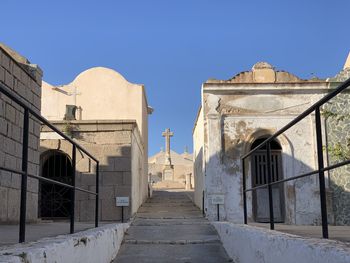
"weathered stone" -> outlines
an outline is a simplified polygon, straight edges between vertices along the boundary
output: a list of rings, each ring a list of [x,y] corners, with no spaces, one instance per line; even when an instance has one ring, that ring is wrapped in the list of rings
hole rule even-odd
[[[113,199],[115,198],[114,187],[115,186],[101,186],[100,189],[100,194],[99,198],[102,200],[106,200]]]
[[[9,188],[8,191],[8,195],[7,199],[8,201],[8,205],[7,220],[10,222],[17,222],[19,221],[20,203],[20,190],[13,189]]]
[[[121,172],[104,172],[102,173],[101,174],[102,178],[102,182],[104,186],[119,185],[123,184],[123,173]]]
[[[8,188],[6,187],[0,186],[0,201],[1,199],[0,206],[0,222],[6,222],[7,220],[8,198]],[[1,177],[2,175],[2,174],[0,175]]]
[[[116,171],[120,171],[122,172],[127,171],[131,171],[131,158],[118,157],[113,159],[114,163],[114,170]]]

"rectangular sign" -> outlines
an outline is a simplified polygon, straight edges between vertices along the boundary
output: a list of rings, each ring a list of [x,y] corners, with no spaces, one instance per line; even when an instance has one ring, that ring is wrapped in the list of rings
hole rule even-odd
[[[215,194],[214,196],[213,194],[211,198],[212,204],[217,205],[223,205],[224,203],[224,195],[220,194]]]
[[[117,207],[124,206],[129,206],[129,197],[116,197],[116,205]]]

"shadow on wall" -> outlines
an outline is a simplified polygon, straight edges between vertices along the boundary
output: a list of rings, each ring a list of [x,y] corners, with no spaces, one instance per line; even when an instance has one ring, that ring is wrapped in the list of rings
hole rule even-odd
[[[220,211],[223,220],[231,220],[243,223],[242,177],[242,170],[240,156],[249,151],[252,143],[240,139],[236,144],[231,144],[225,148],[228,144],[223,141],[222,150],[221,155],[215,155],[211,157],[206,165],[206,170],[207,176],[203,176],[203,180],[206,180],[206,191],[214,193],[219,191],[225,194],[229,198],[225,200],[225,211]],[[274,187],[273,192],[274,202],[273,202],[275,213],[279,211],[280,221],[276,217],[276,213],[274,215],[276,220],[288,224],[321,225],[321,219],[318,175],[314,174],[300,179],[294,180],[280,184],[280,187]],[[304,145],[311,150],[304,152],[305,162],[295,158],[293,146],[287,138],[285,137],[277,139],[277,143],[281,145],[280,157],[276,156],[272,161],[272,179],[275,181],[309,172],[315,170],[306,163],[314,163],[314,150],[312,145]],[[247,193],[248,220],[251,222],[266,222],[266,216],[268,216],[268,201],[267,190],[263,191],[260,190]],[[266,166],[266,158],[262,157],[261,152],[256,154],[247,159],[245,164],[246,176],[246,187],[251,188],[267,181]],[[328,222],[331,224],[338,224],[339,220],[334,221],[340,216],[338,210],[343,209],[342,214],[348,214],[349,207],[344,206],[333,211],[333,204],[338,202],[339,198],[349,198],[350,192],[343,188],[335,188],[331,181],[330,188],[327,188],[327,202]],[[195,162],[195,169],[201,169],[202,153],[197,155]],[[205,207],[216,213],[216,208],[210,205],[211,200],[206,200]],[[264,137],[270,136],[266,133]]]
[[[100,160],[99,186],[99,217],[101,221],[120,221],[122,217],[121,207],[116,207],[116,196],[130,196],[130,206],[132,202],[131,191],[131,177],[132,173],[131,160],[131,146],[124,146],[117,148],[113,145],[102,146],[96,145],[83,145],[91,154]],[[46,177],[66,183],[71,184],[72,175],[70,170],[72,159],[72,146],[64,140],[42,140],[40,150],[41,154],[40,169],[40,175]],[[45,183],[41,183],[39,187],[39,218],[61,219],[68,218],[70,208],[69,189],[55,185]],[[76,162],[76,186],[89,191],[96,192],[96,163],[82,152],[77,149]],[[77,221],[86,222],[93,222],[95,217],[95,195],[90,194],[76,190],[75,199],[75,216]],[[124,207],[124,219],[130,218],[130,207]],[[49,210],[50,216],[41,215],[43,210]],[[55,212],[59,210],[67,210],[63,215]],[[56,158],[63,155],[67,159],[61,158]],[[42,201],[45,197],[45,202]]]

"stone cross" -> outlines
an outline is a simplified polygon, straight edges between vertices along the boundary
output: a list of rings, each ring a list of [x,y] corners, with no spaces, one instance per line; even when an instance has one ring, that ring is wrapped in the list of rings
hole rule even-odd
[[[81,95],[83,93],[79,92],[78,91],[76,86],[72,86],[74,87],[74,91],[69,93],[70,96],[73,96],[74,102],[75,107],[77,105],[76,100],[77,98],[76,97],[77,95]]]
[[[171,133],[169,128],[167,128],[162,134],[163,138],[164,136],[166,140],[166,150],[165,148],[166,156],[166,163],[164,164],[168,165],[171,165],[170,152],[170,136],[171,138],[174,134],[172,131]]]

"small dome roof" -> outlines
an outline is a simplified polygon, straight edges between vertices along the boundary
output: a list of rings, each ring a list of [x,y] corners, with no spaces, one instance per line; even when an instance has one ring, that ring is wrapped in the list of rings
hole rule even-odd
[[[257,62],[259,63],[254,64],[252,68],[253,71],[259,69],[274,69],[274,67],[270,64],[266,62]]]

